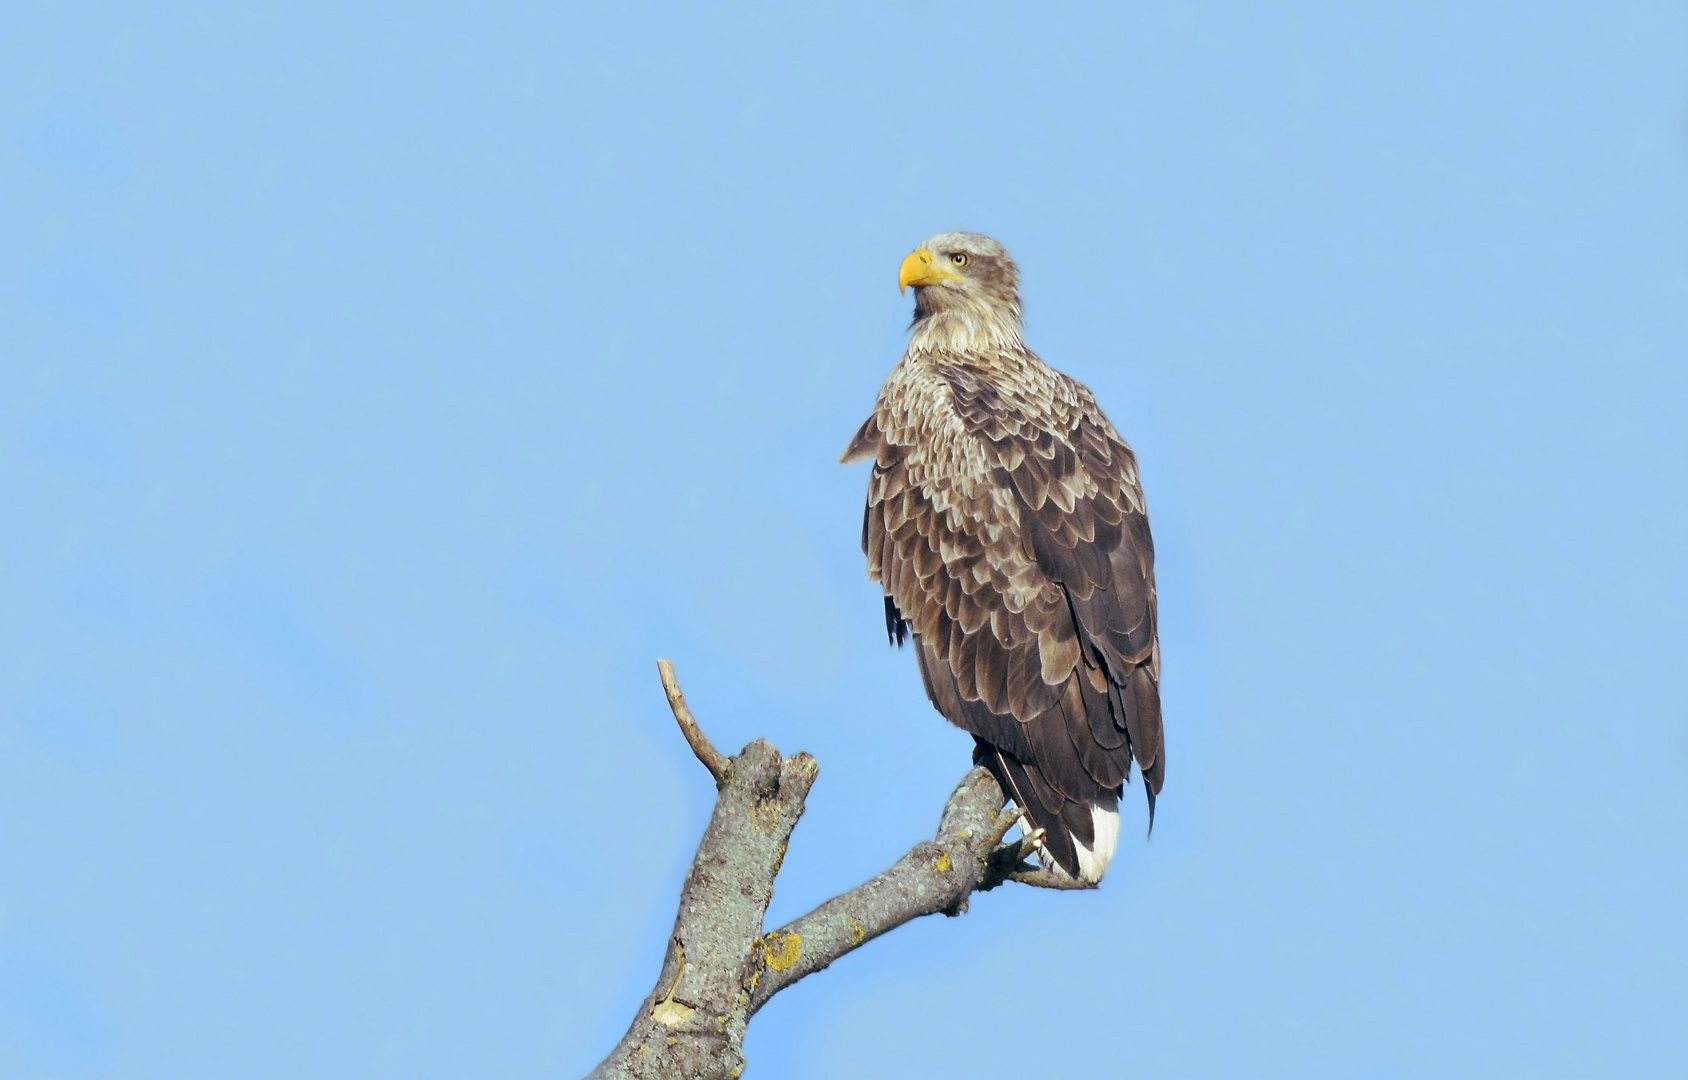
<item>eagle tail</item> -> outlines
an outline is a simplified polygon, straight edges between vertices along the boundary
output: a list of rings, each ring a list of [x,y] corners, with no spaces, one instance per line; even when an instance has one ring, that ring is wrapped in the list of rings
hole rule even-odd
[[[1032,828],[1044,829],[1044,842],[1037,855],[1044,867],[1091,884],[1099,883],[1117,847],[1120,818],[1117,806],[1121,790],[1103,791],[1095,803],[1065,799],[1048,785],[1035,764],[1024,763],[1001,749],[977,739],[973,761],[987,768],[1014,804],[1030,819]]]

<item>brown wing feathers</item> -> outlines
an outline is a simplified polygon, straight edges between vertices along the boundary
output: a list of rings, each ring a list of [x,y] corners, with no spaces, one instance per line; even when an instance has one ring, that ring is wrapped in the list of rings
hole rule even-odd
[[[972,438],[970,447],[949,446],[951,456],[972,452],[974,462],[935,461],[933,440],[880,410],[861,427],[844,460],[875,459],[861,537],[871,576],[885,586],[887,633],[896,642],[912,630],[928,696],[945,717],[977,737],[976,757],[1046,833],[1051,855],[1071,874],[1078,871],[1069,831],[1087,845],[1093,842],[1091,804],[1112,808],[1134,758],[1145,779],[1151,810],[1163,774],[1152,546],[1131,451],[1109,429],[1082,387],[1064,416],[1035,416],[971,367],[937,363],[932,370],[948,386],[948,401]]]

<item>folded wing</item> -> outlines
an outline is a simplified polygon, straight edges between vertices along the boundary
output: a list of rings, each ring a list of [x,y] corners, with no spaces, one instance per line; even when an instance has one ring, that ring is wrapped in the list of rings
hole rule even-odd
[[[1144,778],[1151,812],[1164,775],[1152,542],[1134,457],[1081,385],[1066,379],[1068,393],[1039,409],[1007,397],[964,365],[937,366],[933,373],[946,387],[952,430],[936,434],[929,419],[904,422],[883,406],[862,426],[845,457],[874,457],[862,537],[870,575],[884,586],[889,630],[895,641],[905,627],[913,636],[928,696],[943,715],[978,739],[978,760],[991,767],[1015,801],[1046,833],[1049,852],[1070,874],[1078,871],[1074,843],[1094,846],[1092,807],[1112,808],[1135,761]]]

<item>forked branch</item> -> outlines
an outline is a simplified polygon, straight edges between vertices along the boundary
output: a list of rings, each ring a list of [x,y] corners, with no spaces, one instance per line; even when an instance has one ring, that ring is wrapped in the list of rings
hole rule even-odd
[[[729,761],[716,751],[689,711],[671,663],[662,659],[658,669],[674,716],[694,753],[713,776],[720,794],[682,889],[677,916],[659,977],[624,1037],[588,1080],[685,1076],[707,1080],[738,1077],[745,1065],[741,1043],[750,1018],[775,994],[875,938],[915,918],[939,912],[954,916],[966,911],[970,895],[1012,880],[1048,887],[1073,887],[1024,861],[1036,849],[1037,837],[1004,843],[1019,814],[1004,810],[1005,795],[985,768],[970,769],[946,801],[935,838],[916,845],[886,871],[773,932],[763,933],[763,918],[786,847],[817,773],[816,761],[804,752],[785,759],[766,741],[756,740]]]

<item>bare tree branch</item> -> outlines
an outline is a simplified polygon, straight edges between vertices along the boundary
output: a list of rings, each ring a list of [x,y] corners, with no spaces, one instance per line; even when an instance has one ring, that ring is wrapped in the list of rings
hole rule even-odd
[[[1020,863],[1020,845],[1000,846],[1000,839],[1018,816],[1003,809],[1004,798],[998,784],[984,768],[971,769],[947,800],[935,839],[919,843],[884,872],[765,936],[778,946],[780,963],[771,962],[750,995],[752,1014],[778,992],[877,937],[913,919],[940,912],[953,916],[965,912],[971,893],[996,887]]]
[[[1024,863],[1040,842],[1037,836],[1006,844],[1002,839],[1020,815],[1004,809],[1005,795],[986,769],[972,768],[946,800],[935,839],[918,843],[889,869],[777,930],[763,934],[763,920],[775,878],[819,767],[805,752],[784,760],[765,740],[754,741],[731,760],[723,760],[691,716],[669,662],[658,661],[663,683],[676,719],[693,751],[717,780],[717,803],[682,889],[676,920],[659,977],[623,1038],[587,1080],[628,1080],[663,1077],[731,1080],[744,1070],[742,1042],[750,1018],[775,994],[880,935],[918,917],[940,912],[953,916],[966,912],[970,895],[1012,880],[1047,887],[1072,888],[1075,883]]]
[[[671,660],[659,659],[657,663],[662,684],[675,719],[697,758],[704,764],[715,780],[718,788],[724,785],[727,759],[719,753],[701,729],[690,711],[680,687]]]

